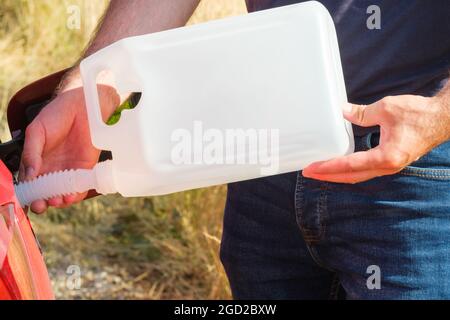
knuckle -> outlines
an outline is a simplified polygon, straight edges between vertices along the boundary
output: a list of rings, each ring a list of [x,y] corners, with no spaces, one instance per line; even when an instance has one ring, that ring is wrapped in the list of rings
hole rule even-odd
[[[358,122],[359,123],[363,124],[365,122],[366,116],[366,108],[364,107],[362,108],[358,108],[355,115]]]
[[[392,102],[394,98],[391,96],[387,96],[383,98],[382,97],[381,101],[386,104],[388,104],[392,103]]]
[[[25,130],[25,137],[28,139],[33,136],[38,134],[42,134],[43,129],[41,123],[36,119],[30,123]]]
[[[395,105],[391,102],[390,101],[389,99],[385,98],[378,103],[377,107],[377,111],[380,117],[386,121],[390,121],[395,119],[396,117]]]
[[[33,133],[34,133],[36,129],[36,125],[34,121],[26,127],[25,131],[25,135],[28,139],[29,136],[33,135]]]
[[[378,102],[378,107],[381,112],[387,112],[389,107],[389,105],[387,101],[386,102],[386,98],[383,99]]]
[[[34,159],[32,154],[28,152],[23,152],[21,160],[22,163],[26,166],[32,165]],[[24,170],[24,174],[25,176],[25,172]]]
[[[385,165],[387,169],[391,169],[394,172],[398,171],[407,166],[409,157],[406,153],[398,151],[394,152],[387,157],[385,161]]]
[[[386,114],[392,114],[393,110],[395,107],[395,99],[392,97],[389,96],[384,98],[379,101],[379,106],[380,110]]]

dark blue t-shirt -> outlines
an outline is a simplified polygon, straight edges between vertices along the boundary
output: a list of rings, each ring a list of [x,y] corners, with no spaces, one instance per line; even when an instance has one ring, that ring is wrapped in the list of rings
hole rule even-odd
[[[450,68],[450,0],[321,0],[320,2],[328,9],[332,16],[336,26],[349,102],[364,104],[368,104],[388,95],[413,94],[428,96],[434,95],[448,77]],[[248,11],[253,11],[302,2],[293,0],[247,0]],[[374,4],[381,10],[379,15],[373,17],[374,11],[367,9]],[[370,17],[370,28],[367,27],[367,21]],[[379,22],[379,30],[375,24]]]

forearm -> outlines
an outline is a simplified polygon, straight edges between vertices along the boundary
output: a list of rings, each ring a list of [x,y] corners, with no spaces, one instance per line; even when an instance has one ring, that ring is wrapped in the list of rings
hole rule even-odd
[[[443,89],[437,94],[435,98],[437,99],[438,103],[438,104],[442,110],[444,130],[447,134],[446,136],[446,140],[450,140],[450,77]]]
[[[185,25],[195,9],[200,0],[131,0],[112,0],[96,37],[86,52],[87,56],[116,41],[126,37],[161,31],[178,27]]]
[[[112,0],[104,16],[103,20],[99,25],[98,31],[85,52],[84,56],[88,56],[114,42],[127,37],[161,31],[185,25],[188,20],[194,11],[200,0]],[[81,86],[78,64],[66,75],[61,85],[60,91],[64,91]]]

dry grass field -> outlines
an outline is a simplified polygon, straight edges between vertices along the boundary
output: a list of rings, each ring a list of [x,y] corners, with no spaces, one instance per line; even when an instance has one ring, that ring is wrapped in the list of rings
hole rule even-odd
[[[50,209],[45,215],[31,217],[34,227],[43,249],[57,299],[110,299],[114,298],[161,299],[230,299],[228,283],[218,258],[225,191],[223,186],[160,197],[144,198],[122,198],[118,196],[99,197],[63,210]],[[12,94],[30,81],[71,65],[79,58],[107,4],[106,0],[2,0],[0,5],[0,120],[2,141],[8,139],[5,108]],[[203,0],[189,23],[196,23],[246,12],[243,0]],[[70,5],[78,5],[81,9],[81,29],[70,30],[66,25]],[[78,290],[69,287],[71,265],[81,269],[81,286]]]

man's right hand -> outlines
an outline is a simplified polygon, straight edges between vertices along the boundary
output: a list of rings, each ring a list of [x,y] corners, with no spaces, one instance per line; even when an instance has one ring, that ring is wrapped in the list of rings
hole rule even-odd
[[[92,145],[84,100],[83,89],[79,87],[62,92],[44,108],[26,129],[25,142],[19,174],[19,180],[29,180],[46,173],[59,170],[83,168],[91,168],[97,163],[100,151]],[[106,120],[120,103],[120,99],[114,88],[104,85],[99,85],[98,89],[103,118]],[[39,200],[32,203],[31,208],[33,212],[40,213],[44,212],[48,206],[63,207],[85,199],[86,193],[52,198],[47,201]]]

